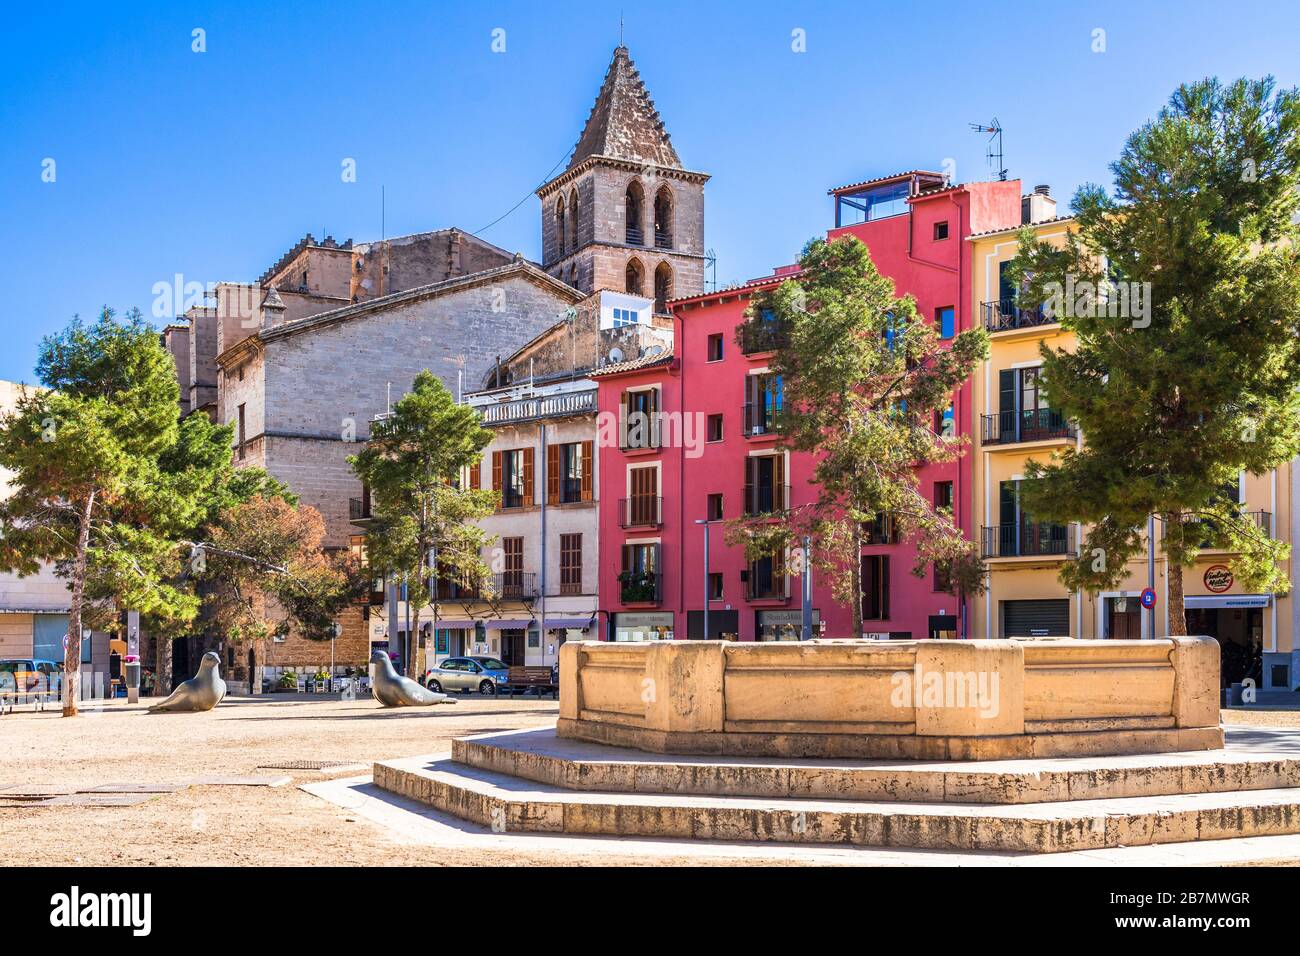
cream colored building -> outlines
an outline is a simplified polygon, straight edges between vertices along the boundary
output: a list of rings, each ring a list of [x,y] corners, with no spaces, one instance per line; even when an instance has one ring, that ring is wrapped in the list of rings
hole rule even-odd
[[[1157,540],[1154,564],[1156,607],[1154,632],[1138,600],[1149,579],[1146,556],[1131,561],[1122,586],[1100,594],[1067,591],[1057,576],[1063,563],[1078,552],[1085,528],[1037,523],[1020,511],[1019,486],[1030,460],[1045,460],[1071,445],[1081,446],[1086,437],[1049,406],[1039,386],[1042,345],[1070,350],[1075,338],[1038,308],[1022,308],[1004,271],[1017,252],[1018,228],[971,236],[974,307],[990,334],[990,357],[978,366],[974,378],[974,510],[978,540],[987,568],[987,593],[976,598],[972,637],[1067,636],[1082,638],[1149,638],[1168,634],[1167,566]],[[1225,676],[1230,676],[1235,656],[1263,655],[1263,688],[1294,688],[1299,683],[1292,639],[1298,624],[1290,595],[1246,593],[1229,571],[1229,554],[1208,549],[1183,573],[1189,633],[1214,635],[1225,649]],[[1263,476],[1241,475],[1236,494],[1242,509],[1276,536],[1291,540],[1294,508],[1300,491],[1294,485],[1293,462]],[[1074,227],[1072,219],[1044,217],[1032,227],[1040,239],[1060,244]]]

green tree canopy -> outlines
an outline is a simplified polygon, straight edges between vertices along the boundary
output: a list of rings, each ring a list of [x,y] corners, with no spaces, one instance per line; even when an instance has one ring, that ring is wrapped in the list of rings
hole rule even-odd
[[[1023,236],[1015,267],[1029,302],[1051,302],[1063,327],[1078,336],[1074,351],[1043,347],[1044,381],[1050,404],[1080,425],[1086,445],[1029,468],[1023,490],[1026,509],[1042,520],[1082,522],[1090,527],[1079,556],[1061,572],[1066,586],[1094,591],[1116,586],[1125,576],[1127,562],[1144,551],[1147,515],[1160,517],[1162,545],[1169,561],[1169,612],[1173,634],[1185,633],[1182,575],[1205,543],[1231,551],[1236,572],[1247,587],[1285,592],[1288,583],[1279,565],[1290,549],[1225,495],[1242,471],[1261,476],[1300,451],[1300,235],[1296,223],[1300,185],[1300,95],[1266,80],[1225,83],[1212,79],[1181,86],[1157,118],[1132,134],[1113,165],[1114,194],[1089,184],[1074,196],[1077,232],[1062,249]]]

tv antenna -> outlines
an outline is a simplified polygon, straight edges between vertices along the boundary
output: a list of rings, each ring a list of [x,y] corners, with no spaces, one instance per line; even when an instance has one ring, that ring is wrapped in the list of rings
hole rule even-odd
[[[1007,178],[1007,170],[1003,165],[1004,160],[1002,135],[1003,130],[998,119],[994,117],[989,125],[970,123],[970,128],[975,131],[990,134],[986,149],[986,159],[991,168],[997,169],[997,179],[1004,182]]]
[[[711,291],[717,292],[717,280],[716,276],[717,258],[714,249],[710,248],[706,250],[706,270],[711,274]]]

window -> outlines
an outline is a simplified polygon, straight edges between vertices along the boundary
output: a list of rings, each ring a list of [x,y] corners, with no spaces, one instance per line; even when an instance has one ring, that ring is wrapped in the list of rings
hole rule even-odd
[[[504,560],[504,568],[502,578],[502,595],[507,596],[517,596],[522,592],[523,580],[523,537],[501,537]]]
[[[639,310],[618,308],[612,309],[612,327],[621,327],[640,324]]]
[[[852,193],[840,195],[837,202],[836,219],[837,227],[853,225],[906,213],[908,209],[907,200],[910,188],[908,181],[884,184]]]
[[[746,461],[746,513],[750,515],[769,514],[784,510],[787,506],[788,490],[785,481],[784,454],[750,456]]]
[[[593,457],[594,445],[592,441],[581,441],[547,446],[547,503],[553,505],[574,503],[593,500]]]
[[[906,320],[897,317],[891,312],[886,314],[886,320],[883,335],[887,348],[893,353],[896,345],[906,332]]]
[[[868,555],[862,559],[863,618],[867,620],[886,620],[890,617],[889,598],[889,555]]]
[[[623,396],[622,448],[626,449],[657,448],[659,435],[658,422],[659,390],[655,388],[626,391]]]
[[[880,511],[871,519],[862,523],[863,543],[866,545],[890,545],[899,543],[900,537],[894,517],[886,512]]]
[[[724,509],[722,493],[708,494],[706,516],[708,521],[718,521],[723,519]]]
[[[656,248],[665,249],[671,249],[673,244],[673,199],[671,189],[665,183],[656,193],[654,203],[654,243]]]
[[[643,218],[644,194],[639,181],[634,180],[628,184],[625,194],[625,239],[627,244],[639,246],[644,245]]]
[[[620,595],[622,603],[654,603],[660,600],[659,543],[625,544],[622,550],[622,571],[619,577],[620,583]]]
[[[519,508],[534,503],[534,449],[528,448],[499,451],[493,451],[493,489],[499,493],[499,508]]]
[[[746,574],[747,584],[747,599],[752,600],[761,600],[782,599],[786,597],[785,588],[786,578],[782,560],[779,554],[750,561]]]
[[[642,296],[644,287],[644,269],[639,260],[634,258],[628,261],[625,271],[625,292],[631,295]]]
[[[708,335],[707,346],[707,361],[712,362],[721,361],[724,356],[723,350],[724,348],[723,340],[724,338],[722,333]]]
[[[237,438],[238,456],[241,460],[245,457],[246,423],[246,405],[241,403],[238,407]]]
[[[710,572],[708,576],[709,600],[713,601],[722,600],[724,596],[724,575],[720,572]]]
[[[661,523],[660,501],[658,485],[659,471],[657,467],[639,467],[628,469],[629,495],[624,510],[624,527],[635,527],[656,526]]]
[[[707,422],[707,442],[719,442],[723,440],[723,415],[720,413],[708,415]]]
[[[934,223],[933,230],[933,237],[935,241],[946,240],[949,234],[948,226],[948,222],[945,220]]]
[[[668,314],[667,301],[673,296],[673,283],[672,270],[667,262],[661,262],[656,269],[654,275],[654,289],[655,309],[658,314]]]
[[[565,595],[581,594],[582,590],[582,533],[560,534],[560,594]]]
[[[941,338],[947,339],[952,338],[955,334],[955,312],[954,307],[948,306],[936,309],[935,322],[935,326]]]
[[[935,415],[934,431],[939,436],[945,438],[952,438],[955,434],[955,421],[953,405],[950,403],[947,408],[941,411],[936,410]]]
[[[763,373],[748,376],[746,380],[745,436],[768,435],[774,431],[777,417],[783,408],[783,385],[781,376]]]
[[[946,509],[951,511],[953,507],[953,503],[954,485],[952,481],[941,481],[934,484],[934,504],[936,509]]]

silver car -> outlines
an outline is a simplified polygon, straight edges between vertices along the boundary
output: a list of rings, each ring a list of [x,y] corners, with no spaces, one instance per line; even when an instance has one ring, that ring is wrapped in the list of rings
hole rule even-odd
[[[498,659],[490,657],[455,657],[447,659],[425,673],[425,686],[434,692],[475,691],[485,695],[495,694],[507,686],[508,665]]]

